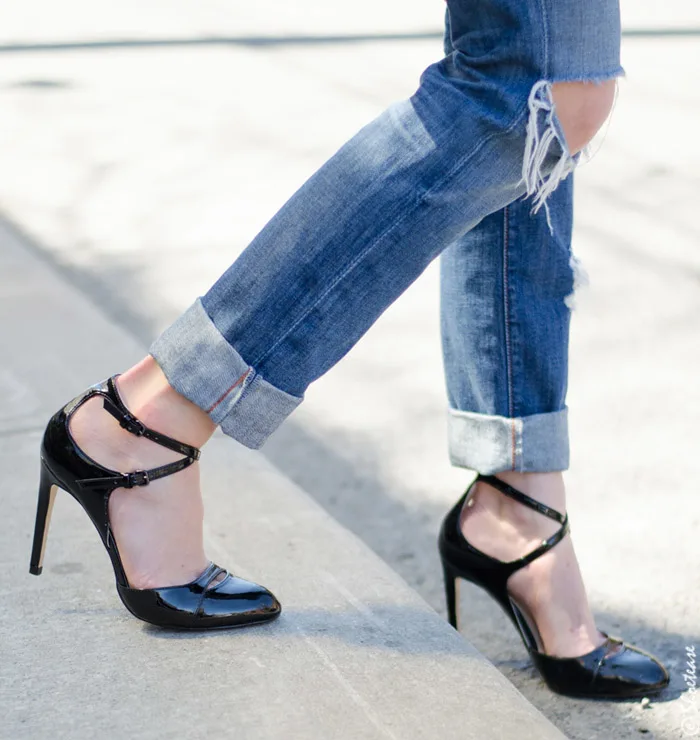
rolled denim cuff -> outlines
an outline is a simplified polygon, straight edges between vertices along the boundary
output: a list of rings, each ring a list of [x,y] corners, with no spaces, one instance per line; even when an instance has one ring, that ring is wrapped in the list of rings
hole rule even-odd
[[[568,409],[557,412],[514,418],[487,415],[450,409],[448,419],[449,453],[453,465],[470,469],[483,474],[493,474],[506,471],[527,472],[549,472],[566,470],[569,466]]]
[[[226,340],[216,327],[199,299],[154,341],[149,351],[174,389],[207,413],[214,423],[220,426],[223,432],[250,448],[257,450],[303,399],[286,393],[269,383],[252,368]]]

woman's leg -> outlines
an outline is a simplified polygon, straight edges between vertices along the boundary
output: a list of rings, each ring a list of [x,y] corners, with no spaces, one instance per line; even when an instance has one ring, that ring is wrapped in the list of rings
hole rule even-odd
[[[486,218],[441,254],[441,323],[444,365],[449,403],[449,445],[452,464],[487,474],[496,474],[517,489],[559,511],[567,511],[562,471],[569,467],[569,448],[566,399],[568,372],[569,306],[575,283],[571,246],[573,207],[573,176],[561,183],[549,200],[550,224],[544,212],[533,214],[531,202],[518,200]],[[510,579],[513,595],[530,608],[548,653],[567,657],[585,654],[602,642],[590,611],[571,541],[569,536],[552,551]],[[501,560],[511,561],[531,551],[557,528],[551,522],[480,482],[462,524],[464,534],[473,545]],[[445,55],[453,52],[448,13],[445,40]]]
[[[456,53],[427,69],[413,98],[391,108],[353,138],[293,196],[219,281],[153,344],[150,358],[124,375],[120,385],[125,396],[141,397],[141,408],[132,411],[151,417],[153,427],[182,435],[181,421],[169,419],[167,405],[189,403],[185,410],[207,434],[214,423],[247,446],[258,448],[302,399],[306,387],[338,361],[435,256],[486,217],[529,191],[540,203],[573,167],[572,153],[602,124],[611,103],[611,80],[619,74],[619,21],[616,0],[594,0],[584,5],[574,0],[449,0]]]
[[[554,232],[550,232],[544,212],[532,215],[529,203],[520,200],[483,220],[479,226],[443,252],[441,259],[441,318],[445,370],[449,401],[449,441],[451,461],[456,465],[499,477],[511,485],[556,510],[567,511],[562,471],[569,467],[569,447],[566,403],[570,301],[574,286],[570,247],[572,212],[572,178],[567,179],[551,197],[549,206]],[[603,642],[591,615],[570,535],[561,544],[509,579],[510,592],[531,612],[547,652],[562,657],[586,654]],[[461,526],[466,537],[476,547],[500,560],[510,561],[529,553],[559,526],[480,482]]]
[[[568,371],[569,305],[574,283],[570,245],[573,204],[573,178],[568,178],[551,197],[549,205],[554,232],[550,233],[544,213],[532,214],[528,201],[517,201],[484,219],[478,227],[445,250],[441,257],[441,323],[443,354],[449,404],[449,456],[454,464],[488,474],[504,471],[531,472],[563,471],[569,467],[569,451],[566,400]]]
[[[575,284],[571,248],[573,216],[573,177],[566,178],[548,200],[548,212],[532,213],[532,202],[523,198],[484,218],[477,226],[441,253],[441,324],[443,355],[449,405],[449,442],[452,464],[488,474],[504,471],[533,472],[561,471],[568,468],[569,457],[566,398],[568,371],[569,303]],[[449,12],[446,18],[445,55],[454,53]]]

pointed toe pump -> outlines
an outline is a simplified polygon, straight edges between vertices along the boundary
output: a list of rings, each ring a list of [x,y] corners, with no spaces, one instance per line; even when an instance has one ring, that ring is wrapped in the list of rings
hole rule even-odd
[[[127,610],[137,618],[160,627],[180,629],[212,629],[238,627],[272,620],[280,614],[281,607],[274,595],[264,587],[232,575],[212,562],[196,580],[183,585],[151,589],[135,589],[129,585],[110,526],[109,499],[114,489],[148,485],[151,481],[174,474],[192,465],[200,456],[199,450],[148,428],[129,412],[119,396],[114,377],[87,390],[56,413],[48,424],[41,447],[41,473],[35,531],[29,573],[41,575],[47,532],[54,500],[58,487],[71,494],[82,507],[98,530],[115,572],[117,592]],[[108,469],[98,464],[83,453],[74,442],[69,429],[70,418],[82,404],[94,397],[101,397],[106,410],[119,421],[121,427],[135,435],[144,437],[183,456],[179,460],[151,470],[141,470],[123,474]]]
[[[439,548],[444,571],[448,619],[453,627],[458,628],[456,586],[460,577],[482,588],[493,597],[511,620],[518,631],[535,665],[549,688],[558,693],[581,698],[620,699],[644,696],[658,692],[669,684],[669,676],[663,665],[652,656],[637,648],[603,634],[605,638],[604,644],[584,655],[571,658],[562,658],[546,654],[535,623],[509,594],[507,584],[510,576],[550,550],[565,537],[569,530],[568,517],[533,499],[493,476],[479,476],[444,519],[439,538]],[[522,504],[559,523],[560,528],[532,552],[514,561],[503,562],[489,556],[472,546],[462,534],[461,523],[462,510],[472,496],[478,481],[483,482]]]

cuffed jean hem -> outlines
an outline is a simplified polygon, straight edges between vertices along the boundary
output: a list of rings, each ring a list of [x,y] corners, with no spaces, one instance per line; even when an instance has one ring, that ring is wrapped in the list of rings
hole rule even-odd
[[[448,428],[450,460],[454,466],[467,468],[485,475],[508,471],[525,472],[549,472],[566,470],[569,466],[568,409],[557,412],[514,418],[488,415],[449,409]]]
[[[286,393],[263,379],[222,336],[203,307],[201,300],[197,299],[150,347],[149,352],[161,368],[170,384],[176,391],[201,408],[228,435],[251,449],[258,449],[303,399]]]

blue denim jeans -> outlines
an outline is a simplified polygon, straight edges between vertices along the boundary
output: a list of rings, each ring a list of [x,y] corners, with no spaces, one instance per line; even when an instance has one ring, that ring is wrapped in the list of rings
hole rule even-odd
[[[570,191],[555,188],[574,168],[552,101],[551,85],[559,81],[599,81],[619,76],[619,8],[615,0],[448,0],[452,51],[425,71],[413,97],[394,105],[358,133],[315,173],[273,218],[213,287],[156,340],[150,350],[173,387],[208,413],[223,431],[247,446],[257,449],[300,402],[308,385],[339,361],[380,315],[414,281],[434,258],[443,253],[443,323],[451,415],[451,443],[454,461],[485,473],[509,469],[561,469],[566,463],[565,387],[568,310],[565,300],[572,288],[569,248],[571,221]],[[560,453],[543,449],[554,440]]]
[[[449,404],[448,435],[451,463],[486,474],[512,470],[523,472],[548,472],[568,469],[569,447],[567,412],[565,404],[568,378],[569,300],[574,288],[571,240],[573,209],[573,175],[564,180],[548,199],[551,229],[543,209],[534,214],[530,200],[520,199],[487,217],[442,253],[440,271],[440,306],[443,359]],[[445,55],[454,52],[449,11],[446,16]]]

